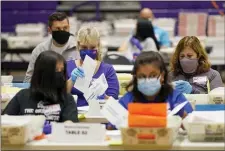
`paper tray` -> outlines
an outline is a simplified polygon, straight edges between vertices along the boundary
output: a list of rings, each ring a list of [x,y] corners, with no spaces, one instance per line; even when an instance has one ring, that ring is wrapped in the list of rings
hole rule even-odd
[[[28,141],[29,137],[29,125],[27,124],[23,124],[25,125],[16,125],[18,126],[14,125],[9,126],[7,125],[2,125],[1,128],[1,135],[2,145],[22,145],[26,143]]]
[[[185,128],[187,131],[188,135],[188,139],[193,142],[224,142],[225,140],[225,127],[224,122],[213,122],[206,119],[206,121],[195,120],[193,123],[191,120],[191,115],[189,115],[183,120],[183,124]]]

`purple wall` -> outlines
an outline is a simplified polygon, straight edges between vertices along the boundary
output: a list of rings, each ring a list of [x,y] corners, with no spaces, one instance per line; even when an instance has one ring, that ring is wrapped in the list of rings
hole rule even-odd
[[[143,7],[148,7],[154,9],[185,9],[212,9],[214,8],[210,1],[141,1],[142,8]],[[217,3],[221,9],[223,8],[222,6],[224,2],[225,1],[218,1]]]
[[[40,22],[47,23],[48,17],[48,16],[56,10],[56,7],[58,3],[57,1],[1,1],[1,32],[14,32],[15,30],[15,25],[19,23],[36,23]]]
[[[211,1],[141,1],[141,7],[143,8],[145,7],[150,8],[153,10],[155,17],[172,17],[177,18],[180,11],[184,11],[201,12],[206,12],[210,14],[218,14],[218,10],[215,9],[212,4]],[[221,10],[224,10],[223,5],[224,1],[218,1],[217,4]]]

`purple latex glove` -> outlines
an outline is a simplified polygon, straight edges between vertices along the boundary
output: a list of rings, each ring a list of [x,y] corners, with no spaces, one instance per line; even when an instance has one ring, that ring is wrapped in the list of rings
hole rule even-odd
[[[45,121],[44,128],[43,129],[43,133],[47,135],[47,134],[51,134],[51,125],[49,121]]]
[[[130,39],[131,44],[135,46],[141,51],[143,50],[143,47],[141,45],[139,40],[133,37]]]

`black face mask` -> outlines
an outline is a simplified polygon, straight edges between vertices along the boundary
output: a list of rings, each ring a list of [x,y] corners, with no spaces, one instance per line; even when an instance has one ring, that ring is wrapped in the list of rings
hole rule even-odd
[[[69,32],[65,31],[52,31],[52,36],[53,38],[57,43],[62,45],[67,43],[71,34]]]
[[[65,81],[64,73],[62,72],[57,72],[55,73],[55,77],[56,87],[59,88],[63,88],[65,84],[66,80]]]

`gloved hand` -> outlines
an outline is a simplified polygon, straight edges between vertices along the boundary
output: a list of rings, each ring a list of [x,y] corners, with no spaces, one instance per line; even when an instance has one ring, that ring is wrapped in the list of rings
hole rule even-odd
[[[71,79],[73,82],[74,84],[77,78],[78,77],[83,78],[81,77],[85,77],[85,75],[83,69],[80,67],[78,67],[74,69],[71,73]]]
[[[104,94],[101,95],[96,98],[99,100],[104,100],[106,96],[105,92]]]
[[[43,129],[43,133],[47,135],[47,134],[51,134],[52,130],[52,129],[51,125],[49,121],[45,121]]]
[[[177,80],[179,81],[174,81],[173,84],[174,85],[176,90],[180,91],[182,93],[190,94],[192,91],[192,87],[189,82],[181,80]]]
[[[139,40],[133,37],[130,39],[131,44],[135,46],[141,51],[143,50],[143,47],[141,45]]]

